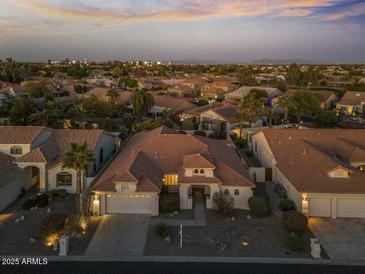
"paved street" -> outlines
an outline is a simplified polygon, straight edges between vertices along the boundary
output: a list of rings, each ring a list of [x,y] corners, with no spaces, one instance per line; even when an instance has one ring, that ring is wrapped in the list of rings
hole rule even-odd
[[[146,239],[149,223],[150,215],[137,215],[115,214],[113,215],[106,215],[104,217],[88,247],[85,255],[94,257],[113,256],[142,256]]]
[[[188,274],[203,273],[217,274],[226,273],[275,273],[282,274],[289,273],[312,274],[316,273],[336,274],[349,273],[354,274],[361,273],[365,273],[364,266],[358,266],[325,265],[303,264],[290,264],[274,263],[270,264],[254,263],[225,263],[203,262],[113,262],[66,262],[52,262],[45,266],[23,266],[25,265],[16,266],[0,267],[0,272],[5,273],[26,273],[30,272],[45,273],[116,273],[130,274],[167,273],[171,274],[176,273],[181,274],[190,273]]]
[[[349,260],[365,260],[365,219],[340,218],[336,219],[326,218],[309,218],[309,226],[312,231],[319,240],[327,253],[331,259],[338,260],[348,259]]]

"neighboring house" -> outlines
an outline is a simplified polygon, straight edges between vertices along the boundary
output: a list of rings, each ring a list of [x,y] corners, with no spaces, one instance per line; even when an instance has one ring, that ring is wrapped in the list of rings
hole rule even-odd
[[[26,92],[26,88],[25,85],[19,84],[20,85],[16,84],[18,85],[11,85],[9,88],[8,94],[12,97],[29,97],[30,95],[30,94]]]
[[[121,150],[112,162],[96,181],[93,190],[95,194],[93,206],[93,212],[97,214],[124,213],[130,213],[159,215],[159,194],[163,185],[168,186],[168,191],[179,193],[180,209],[189,209],[193,208],[195,196],[193,195],[195,191],[201,192],[208,208],[212,208],[212,198],[215,193],[221,191],[231,195],[234,199],[234,208],[248,209],[248,200],[252,195],[252,188],[256,186],[249,179],[247,168],[241,161],[232,144],[228,141],[182,134],[166,127],[162,127],[149,131],[137,133],[126,142]]]
[[[340,112],[341,112],[347,115],[358,114],[365,114],[365,92],[353,91],[347,91],[341,99],[336,105],[336,109]]]
[[[319,91],[309,90],[308,92],[312,93],[318,96],[318,98],[320,102],[320,108],[328,110],[333,108],[333,107],[338,100],[338,98],[335,94],[335,93],[328,91]],[[272,107],[277,108],[279,107],[279,101],[281,97],[286,96],[292,95],[299,92],[304,92],[304,90],[290,89],[289,89],[282,95],[278,97],[272,99]]]
[[[154,101],[154,106],[151,111],[151,113],[161,113],[165,110],[169,110],[173,112],[175,114],[181,113],[182,112],[196,107],[197,106],[185,99],[177,97],[166,96],[160,95],[153,95]]]
[[[216,99],[220,98],[224,98],[224,94],[225,94],[233,90],[235,86],[230,83],[230,82],[220,80],[222,81],[215,81],[208,83],[203,84],[202,88],[201,89],[201,96],[206,98],[211,101],[213,101]]]
[[[70,143],[81,143],[86,142],[88,147],[94,154],[95,161],[90,165],[88,174],[84,174],[83,179],[83,187],[87,187],[95,176],[96,176],[113,155],[116,149],[115,144],[115,138],[101,130],[71,129],[54,129],[38,126],[0,126],[0,153],[8,155],[13,160],[8,162],[14,164],[27,174],[22,186],[20,187],[13,187],[13,198],[20,194],[21,187],[29,188],[30,186],[37,185],[40,191],[48,191],[54,189],[64,189],[68,192],[73,193],[76,191],[76,171],[72,169],[62,169],[62,163],[64,154],[71,149]],[[8,182],[18,186],[18,182]],[[3,179],[0,175],[0,186]],[[0,191],[0,198],[3,194]]]
[[[253,153],[267,171],[266,178],[284,186],[290,199],[295,203],[297,209],[309,216],[328,217],[354,217],[365,218],[365,212],[365,135],[365,130],[339,129],[264,129],[251,136]],[[268,178],[268,174],[273,178]]]
[[[365,84],[365,77],[363,77],[359,79],[358,83],[363,84]]]
[[[4,153],[0,151],[0,212],[9,206],[12,202],[16,200],[21,192],[22,187],[25,190],[29,189],[32,185],[32,180],[26,180],[29,179],[27,170],[24,170],[20,168],[12,162],[16,159],[15,158]]]
[[[240,101],[249,94],[249,93],[252,89],[256,89],[265,90],[267,93],[267,98],[266,105],[271,106],[273,98],[280,96],[284,93],[283,92],[277,88],[264,87],[258,86],[243,86],[238,89],[234,91],[228,93],[224,95],[226,101],[234,103],[236,103]]]
[[[199,107],[183,112],[180,116],[182,120],[189,119],[193,119],[193,122],[199,124],[199,128],[201,129],[205,127],[209,130],[214,129],[229,130],[233,129],[239,125],[239,121],[237,118],[237,112],[238,106],[233,104],[227,103],[222,103],[214,102],[205,106]]]
[[[78,94],[79,99],[80,98],[83,96],[85,98],[89,98],[94,96],[102,100],[106,101],[108,100],[107,93],[110,89],[111,88],[99,87],[95,87],[82,94],[84,95]]]

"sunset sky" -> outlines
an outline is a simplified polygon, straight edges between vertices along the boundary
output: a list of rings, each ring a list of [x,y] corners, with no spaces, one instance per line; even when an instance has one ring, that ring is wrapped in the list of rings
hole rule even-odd
[[[44,61],[50,58],[54,59],[67,57],[76,58],[88,58],[94,60],[130,59],[175,60],[187,59],[216,60],[229,63],[245,62],[262,58],[298,58],[318,61],[347,62],[365,62],[365,1],[345,0],[257,0],[139,0],[110,0],[106,1],[80,0],[0,0],[0,60],[11,56],[20,61]]]

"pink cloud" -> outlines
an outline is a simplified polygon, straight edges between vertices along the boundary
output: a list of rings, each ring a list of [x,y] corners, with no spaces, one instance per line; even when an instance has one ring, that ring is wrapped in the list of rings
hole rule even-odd
[[[356,4],[345,10],[331,14],[327,15],[325,18],[328,20],[338,20],[346,18],[351,17],[357,16],[365,14],[365,3],[358,3],[360,4]]]

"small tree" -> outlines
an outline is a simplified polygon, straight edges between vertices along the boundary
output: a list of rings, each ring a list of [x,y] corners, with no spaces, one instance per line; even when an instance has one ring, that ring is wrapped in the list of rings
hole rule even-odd
[[[220,215],[224,217],[228,217],[232,216],[232,212],[234,203],[234,200],[232,196],[228,194],[226,194],[222,192],[215,192],[212,199],[212,203],[213,209],[216,209]]]
[[[308,220],[306,216],[300,212],[299,212],[295,210],[290,210],[283,213],[282,218],[283,225],[290,231],[293,232],[302,232],[306,230],[308,226]]]
[[[192,118],[187,118],[183,120],[182,125],[182,129],[187,130],[192,130],[194,129],[194,125],[193,120]]]

